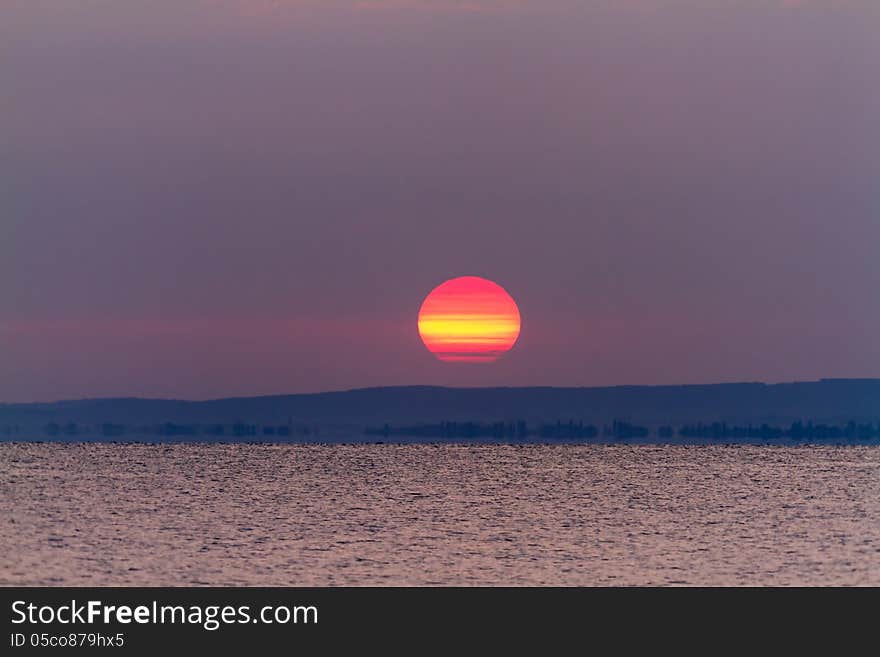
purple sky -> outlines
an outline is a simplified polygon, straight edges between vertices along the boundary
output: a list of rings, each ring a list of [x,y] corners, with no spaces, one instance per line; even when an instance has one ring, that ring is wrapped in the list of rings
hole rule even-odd
[[[539,1],[1,0],[0,28],[0,402],[129,395],[199,398],[402,384],[491,385],[607,385],[880,376],[880,3],[875,0],[545,0]],[[415,320],[422,298],[442,280],[469,273],[500,282],[518,300],[524,325],[516,349],[492,365],[441,364],[422,347]]]

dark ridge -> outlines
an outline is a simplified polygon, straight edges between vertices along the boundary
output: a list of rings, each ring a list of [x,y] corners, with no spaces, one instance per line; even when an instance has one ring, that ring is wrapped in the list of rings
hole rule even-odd
[[[616,420],[649,424],[725,421],[730,423],[814,421],[827,422],[876,420],[880,415],[880,379],[824,379],[819,381],[770,384],[756,382],[702,385],[596,387],[592,388],[534,387],[450,388],[431,386],[408,386],[356,389],[346,391],[194,401],[167,399],[120,398],[69,400],[48,403],[0,404],[0,425],[44,426],[47,422],[88,424],[235,423],[313,424],[343,426],[461,421],[523,420],[533,422],[562,418],[602,424]]]

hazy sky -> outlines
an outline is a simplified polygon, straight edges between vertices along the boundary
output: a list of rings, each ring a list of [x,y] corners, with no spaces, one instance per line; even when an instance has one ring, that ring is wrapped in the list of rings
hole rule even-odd
[[[880,3],[875,0],[424,0],[0,0],[0,402],[134,395],[200,398],[415,383],[458,385],[599,385],[880,376]],[[420,344],[415,321],[421,300],[437,283],[464,273],[485,276],[502,284],[521,306],[522,332],[514,351],[492,365],[441,364]]]

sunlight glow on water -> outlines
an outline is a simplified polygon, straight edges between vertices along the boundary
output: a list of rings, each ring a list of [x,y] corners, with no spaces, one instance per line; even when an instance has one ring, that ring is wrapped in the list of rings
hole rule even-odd
[[[651,446],[263,445],[178,444],[174,445],[52,444],[0,444],[1,585],[370,585],[841,584],[880,584],[880,447]]]

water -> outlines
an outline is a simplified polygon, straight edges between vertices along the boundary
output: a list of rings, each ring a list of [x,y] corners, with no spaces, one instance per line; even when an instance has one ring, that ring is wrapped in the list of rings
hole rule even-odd
[[[225,445],[0,444],[0,585],[435,585],[880,584],[880,447],[649,446]]]

